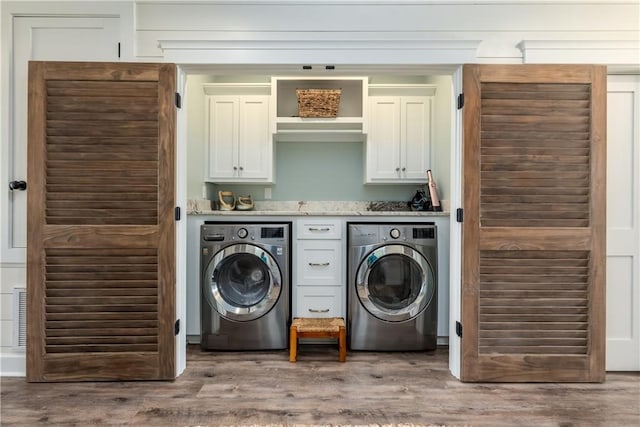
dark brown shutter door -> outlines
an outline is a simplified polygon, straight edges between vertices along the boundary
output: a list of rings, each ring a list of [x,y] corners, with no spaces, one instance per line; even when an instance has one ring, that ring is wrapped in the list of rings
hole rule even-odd
[[[175,111],[173,103],[175,91],[175,65],[167,64],[30,62],[29,67],[28,219],[28,298],[27,376],[29,381],[121,380],[132,379],[171,379],[175,377],[174,359],[175,283],[175,228],[173,215],[175,203]]]
[[[604,66],[582,66],[517,65],[512,66],[473,65],[464,67],[464,132],[463,189],[464,201],[462,299],[463,326],[462,349],[462,379],[466,381],[604,381],[605,299],[605,160],[606,74]]]

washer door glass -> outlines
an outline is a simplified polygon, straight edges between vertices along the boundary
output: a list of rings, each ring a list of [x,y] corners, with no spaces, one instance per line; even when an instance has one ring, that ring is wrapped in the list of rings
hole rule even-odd
[[[239,321],[245,321],[254,320],[269,312],[278,300],[281,290],[281,273],[275,260],[269,252],[262,248],[248,244],[237,244],[224,248],[213,257],[205,272],[205,279],[204,296],[208,301],[220,314],[229,319]]]
[[[435,278],[430,264],[422,254],[414,249],[407,246],[394,244],[383,246],[373,251],[364,258],[359,267],[356,276],[356,289],[359,300],[368,311],[377,318],[388,321],[404,321],[415,317],[421,313],[430,303],[435,291]]]

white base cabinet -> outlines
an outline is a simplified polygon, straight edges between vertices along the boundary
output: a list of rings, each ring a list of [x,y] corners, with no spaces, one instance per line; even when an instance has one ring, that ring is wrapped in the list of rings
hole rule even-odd
[[[343,221],[339,219],[317,218],[298,218],[295,223],[296,232],[293,279],[293,317],[346,317],[346,312],[345,304],[346,294],[343,241]]]

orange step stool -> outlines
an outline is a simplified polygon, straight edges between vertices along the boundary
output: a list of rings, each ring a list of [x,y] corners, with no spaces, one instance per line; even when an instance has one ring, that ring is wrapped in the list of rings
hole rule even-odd
[[[294,318],[290,328],[290,362],[296,362],[297,352],[297,342],[298,338],[338,338],[339,348],[339,358],[340,362],[346,362],[346,328],[344,318]]]

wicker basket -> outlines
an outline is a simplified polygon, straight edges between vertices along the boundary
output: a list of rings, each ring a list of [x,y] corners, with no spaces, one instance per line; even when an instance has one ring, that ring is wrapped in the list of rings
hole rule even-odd
[[[297,89],[296,91],[298,102],[298,116],[304,118],[333,118],[337,117],[341,93],[341,89]]]

